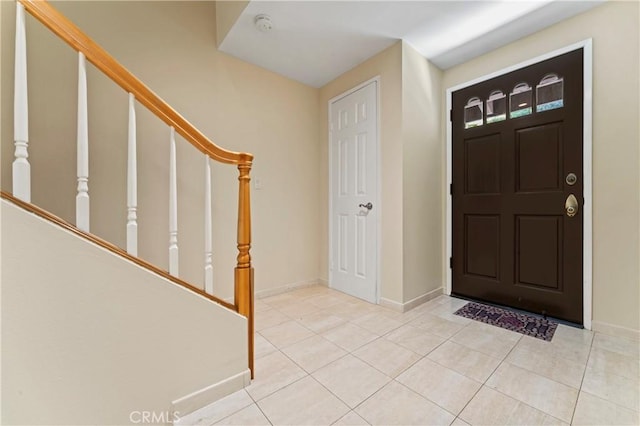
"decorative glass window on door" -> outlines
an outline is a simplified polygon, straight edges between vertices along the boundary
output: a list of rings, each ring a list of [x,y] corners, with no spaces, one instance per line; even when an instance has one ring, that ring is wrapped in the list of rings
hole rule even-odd
[[[516,85],[510,95],[510,118],[515,118],[531,114],[532,112],[532,88],[526,83],[521,83]]]
[[[465,129],[466,129],[483,125],[483,102],[479,98],[475,97],[470,99],[469,99],[464,109],[464,115]]]
[[[506,119],[506,95],[501,91],[497,90],[492,92],[486,102],[486,120],[487,124],[495,122],[502,121]]]
[[[536,94],[537,102],[536,111],[541,112],[563,107],[563,78],[559,77],[555,74],[547,74],[536,87]]]

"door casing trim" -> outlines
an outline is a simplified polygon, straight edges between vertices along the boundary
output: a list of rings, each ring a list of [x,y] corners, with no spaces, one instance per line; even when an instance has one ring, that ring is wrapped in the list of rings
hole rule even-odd
[[[376,241],[376,261],[375,298],[376,304],[380,304],[381,292],[381,265],[382,205],[381,155],[380,134],[381,110],[380,106],[381,102],[381,76],[377,75],[344,92],[339,94],[328,100],[328,116],[327,118],[328,138],[328,236],[327,286],[332,289],[332,248],[333,244],[332,224],[332,185],[333,181],[332,170],[333,163],[332,158],[333,153],[331,140],[332,136],[331,123],[332,104],[341,99],[367,86],[372,83],[376,83],[376,125],[375,152],[377,172],[376,183],[377,187],[375,204],[378,206],[377,217],[377,222],[375,223]]]
[[[445,244],[446,262],[452,255],[452,196],[449,190],[449,186],[452,182],[452,122],[447,118],[452,106],[452,93],[456,91],[534,64],[582,48],[584,61],[583,66],[583,156],[584,190],[583,223],[583,325],[585,329],[591,330],[592,326],[593,274],[593,235],[592,231],[593,221],[592,175],[593,171],[592,142],[593,63],[592,42],[590,38],[536,57],[446,89],[446,167],[445,192],[446,196],[445,231]],[[452,287],[452,272],[447,263],[446,268],[446,281],[445,294],[451,295]]]

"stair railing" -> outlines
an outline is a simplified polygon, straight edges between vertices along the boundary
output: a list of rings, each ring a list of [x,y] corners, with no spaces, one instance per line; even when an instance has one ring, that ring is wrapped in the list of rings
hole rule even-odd
[[[18,204],[52,220],[131,260],[144,267],[162,275],[176,283],[236,311],[248,319],[248,364],[253,379],[254,286],[250,252],[251,244],[250,175],[253,158],[251,154],[228,151],[217,146],[132,74],[69,20],[44,0],[17,0],[16,19],[14,108],[14,133],[15,159],[12,166],[13,196],[3,193],[3,198],[17,199]],[[75,229],[60,219],[31,204],[30,165],[28,159],[28,115],[25,10],[78,52],[78,71],[77,184]],[[129,121],[128,136],[126,252],[110,243],[90,234],[89,208],[90,204],[89,188],[86,60],[92,64],[129,94]],[[134,100],[139,102],[170,128],[170,166],[169,274],[137,257],[137,186],[136,119]],[[178,278],[178,248],[175,132],[205,155],[205,232],[204,275],[205,291],[201,290]],[[236,165],[239,171],[237,242],[238,254],[234,277],[234,303],[230,304],[213,295],[213,280],[211,226],[212,220],[210,158],[221,163]]]

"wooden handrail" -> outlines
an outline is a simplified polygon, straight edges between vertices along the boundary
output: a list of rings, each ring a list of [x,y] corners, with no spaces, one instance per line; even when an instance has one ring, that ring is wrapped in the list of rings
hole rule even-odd
[[[82,231],[72,224],[59,217],[48,212],[30,203],[23,201],[4,191],[0,191],[0,197],[9,201],[21,208],[57,225],[66,230],[94,243],[99,246],[120,256],[171,281],[229,309],[233,310],[237,312],[236,306],[214,296],[178,278],[138,257],[131,255],[119,247],[92,234]]]
[[[75,25],[46,1],[40,0],[18,0],[30,14],[77,51],[83,53],[86,59],[127,92],[133,94],[137,100],[167,125],[174,127],[176,131],[195,147],[212,158],[220,162],[230,164],[250,164],[253,158],[251,154],[234,152],[222,149],[215,144],[158,96]]]

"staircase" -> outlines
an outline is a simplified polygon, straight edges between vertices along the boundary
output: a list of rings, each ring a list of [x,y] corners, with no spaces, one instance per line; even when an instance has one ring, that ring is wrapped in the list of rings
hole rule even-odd
[[[135,422],[131,412],[154,412],[156,422],[169,423],[179,415],[198,408],[248,383],[253,374],[253,271],[251,264],[250,174],[253,158],[251,154],[227,151],[217,146],[45,0],[18,0],[16,6],[14,113],[14,134],[15,156],[12,167],[12,193],[2,191],[2,214],[3,290],[17,301],[12,309],[4,309],[7,299],[3,297],[3,338],[7,322],[25,328],[9,344],[2,340],[16,364],[3,363],[3,372],[9,367],[12,388],[2,388],[3,423],[74,423]],[[77,170],[75,223],[71,223],[31,203],[31,166],[29,162],[29,120],[26,28],[25,19],[28,13],[78,53]],[[126,244],[122,247],[91,233],[87,61],[128,94],[127,179]],[[169,229],[156,231],[168,233],[168,269],[138,257],[138,160],[136,106],[141,106],[166,125],[169,150]],[[179,276],[178,187],[176,134],[201,153],[203,162],[192,167],[204,167],[204,240],[202,269],[203,289]],[[233,302],[215,295],[212,255],[212,162],[238,167],[237,249]],[[29,332],[33,338],[45,329],[52,340],[51,353],[69,360],[77,353],[86,353],[75,372],[63,359],[58,364],[66,375],[55,378],[56,371],[43,370],[40,375],[50,379],[49,385],[41,388],[58,393],[56,398],[34,391],[39,385],[37,370],[47,358],[43,353],[33,358],[33,348],[42,347],[22,338]],[[184,352],[199,350],[192,340],[198,340],[198,330],[214,360],[224,365],[202,364],[202,357],[185,356],[181,364],[152,355],[180,341]],[[147,389],[139,383],[126,383],[130,374],[144,382],[144,374],[126,372],[146,370],[143,360],[146,355],[151,365],[164,359],[167,365],[153,365],[177,385],[161,389]],[[65,400],[64,395],[82,395],[82,386],[89,386],[89,400],[111,400],[111,409],[96,404],[92,409],[94,414],[75,415],[68,408],[79,401]],[[54,316],[48,327],[34,326],[28,320],[26,300],[52,304],[45,310]],[[111,351],[126,361],[113,363],[112,390],[108,387],[109,377],[97,373],[109,359],[103,351]],[[125,329],[124,335],[137,336],[147,345],[134,354],[124,347],[136,341],[118,335]],[[58,335],[71,345],[69,355],[56,349],[54,338]],[[88,324],[93,324],[98,340],[113,344],[84,347],[93,341]],[[176,324],[188,324],[187,317],[198,325],[188,332]],[[246,373],[238,370],[237,353],[243,354]],[[150,322],[135,316],[136,309],[157,320]],[[69,323],[64,315],[58,317],[54,312],[69,312],[75,321]],[[99,374],[99,386],[91,386],[90,376]],[[20,349],[32,352],[21,360]],[[167,316],[176,318],[175,323],[163,321]],[[43,283],[43,276],[51,277],[51,283]],[[169,341],[156,341],[165,334]],[[119,386],[136,392],[119,391]],[[184,368],[186,376],[181,378],[180,368]],[[65,257],[70,251],[75,258]],[[199,378],[194,369],[202,371]]]

